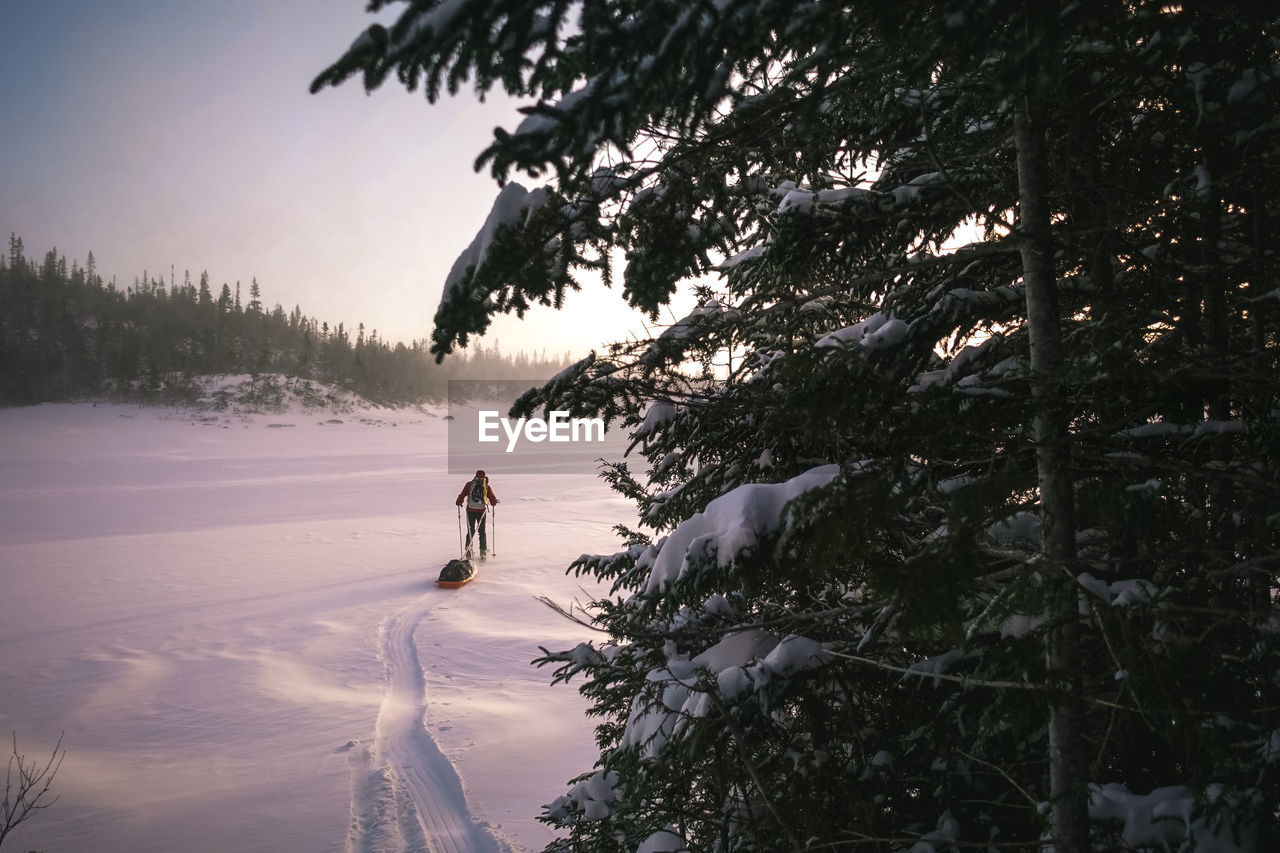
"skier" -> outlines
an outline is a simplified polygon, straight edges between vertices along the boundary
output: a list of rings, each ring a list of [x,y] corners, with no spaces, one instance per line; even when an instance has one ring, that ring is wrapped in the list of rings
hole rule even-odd
[[[499,502],[489,484],[485,471],[479,468],[473,478],[464,485],[456,500],[456,506],[462,507],[465,501],[468,526],[465,549],[469,555],[471,551],[471,544],[478,525],[479,528],[480,558],[484,559],[487,552],[487,544],[484,520],[489,505],[495,505]]]

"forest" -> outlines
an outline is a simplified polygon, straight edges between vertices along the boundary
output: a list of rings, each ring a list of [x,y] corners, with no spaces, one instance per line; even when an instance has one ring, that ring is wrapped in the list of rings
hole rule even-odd
[[[82,265],[50,248],[39,263],[26,256],[23,238],[11,233],[7,255],[0,260],[0,405],[19,405],[93,397],[106,397],[172,403],[188,402],[199,394],[192,379],[215,374],[271,374],[309,379],[350,390],[377,404],[398,405],[446,399],[449,379],[546,378],[569,364],[570,354],[503,355],[496,344],[486,348],[482,343],[437,363],[424,341],[390,343],[359,323],[354,329],[308,317],[298,305],[288,312],[278,303],[269,308],[256,277],[243,293],[241,283],[213,285],[207,271],[193,281],[188,271],[178,280],[172,269],[168,281],[145,272],[126,288],[102,276],[91,251]]]

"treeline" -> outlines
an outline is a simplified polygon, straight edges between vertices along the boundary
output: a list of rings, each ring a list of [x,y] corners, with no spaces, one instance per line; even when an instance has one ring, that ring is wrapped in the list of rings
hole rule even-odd
[[[287,312],[279,303],[268,309],[256,278],[244,293],[240,284],[213,286],[206,271],[193,281],[188,271],[179,279],[171,272],[168,282],[145,273],[124,289],[113,279],[104,282],[91,251],[83,266],[50,249],[39,263],[26,256],[22,238],[11,234],[7,256],[0,256],[0,405],[19,405],[97,395],[177,401],[193,391],[192,378],[212,374],[282,374],[336,385],[386,405],[445,399],[448,379],[547,377],[566,366],[571,355],[503,355],[496,345],[454,355],[436,365],[425,341],[389,342],[359,324],[353,331],[340,321],[335,327],[306,315],[299,305]]]

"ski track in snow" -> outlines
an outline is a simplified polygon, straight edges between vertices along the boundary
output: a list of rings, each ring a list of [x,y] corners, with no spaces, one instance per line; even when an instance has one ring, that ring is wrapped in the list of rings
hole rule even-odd
[[[351,744],[352,805],[346,853],[513,853],[514,848],[471,817],[459,775],[427,731],[425,723],[427,708],[424,673],[419,660],[415,636],[417,627],[430,608],[431,595],[424,595],[406,610],[385,619],[379,629],[379,652],[385,668],[386,691],[376,721],[374,744]]]

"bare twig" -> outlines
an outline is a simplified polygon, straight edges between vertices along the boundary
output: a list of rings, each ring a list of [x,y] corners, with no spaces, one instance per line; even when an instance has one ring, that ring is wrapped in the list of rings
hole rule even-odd
[[[0,805],[0,846],[15,828],[42,810],[50,807],[58,800],[57,795],[47,800],[52,782],[65,756],[62,746],[63,735],[61,733],[48,760],[42,765],[37,761],[28,762],[25,756],[18,752],[16,732],[12,732],[12,752],[7,767],[4,798]]]
[[[958,684],[964,687],[982,687],[1000,689],[1039,691],[1049,690],[1048,686],[1022,682],[991,680],[952,675],[902,667],[866,657],[828,650],[835,657],[861,663],[888,671],[929,680],[942,680]]]
[[[1033,810],[1038,808],[1039,801],[1034,797],[1022,786],[1006,771],[1002,768],[977,756],[972,755],[961,750],[957,750],[958,754],[970,760],[983,765],[997,772],[1025,798]]]

